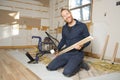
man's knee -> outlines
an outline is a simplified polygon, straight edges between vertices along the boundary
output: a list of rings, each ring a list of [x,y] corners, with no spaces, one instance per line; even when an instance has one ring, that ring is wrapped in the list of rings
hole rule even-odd
[[[72,72],[68,71],[64,71],[63,74],[64,76],[71,77],[73,75]]]
[[[57,70],[57,65],[55,64],[57,64],[55,60],[53,61],[46,66],[47,69],[51,71],[56,70]]]
[[[65,76],[69,77],[73,76],[76,72],[71,70],[72,69],[64,69],[63,74]]]
[[[47,70],[51,71],[58,70],[55,68],[50,66],[46,66]]]
[[[74,75],[78,72],[79,72],[80,68],[80,65],[77,65],[79,66],[72,68],[74,67],[69,68],[71,67],[64,68],[63,75],[68,76],[66,77],[70,77]]]

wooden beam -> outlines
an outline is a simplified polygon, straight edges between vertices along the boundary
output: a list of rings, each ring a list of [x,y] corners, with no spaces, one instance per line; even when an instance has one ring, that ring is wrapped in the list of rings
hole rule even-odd
[[[67,52],[75,48],[73,47],[76,45],[82,45],[94,39],[93,38],[92,36],[89,36],[87,37],[82,40],[81,40],[67,48],[59,52],[58,54],[62,54]]]
[[[116,57],[116,56],[119,44],[118,41],[115,45],[115,46],[114,50],[113,55],[111,60],[112,62],[113,65]]]
[[[106,50],[109,38],[109,36],[108,34],[105,41],[105,45],[104,45],[102,54],[100,58],[101,61],[104,57]]]

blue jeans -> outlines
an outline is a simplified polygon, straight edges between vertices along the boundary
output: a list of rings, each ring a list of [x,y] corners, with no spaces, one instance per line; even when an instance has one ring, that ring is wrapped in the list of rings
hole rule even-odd
[[[48,70],[56,70],[62,67],[64,67],[64,69],[63,74],[66,75],[71,75],[78,71],[80,69],[80,65],[82,62],[84,57],[84,53],[81,51],[70,51],[72,52],[68,52],[58,56],[54,59],[50,62],[52,63],[49,63],[48,67],[47,65]]]

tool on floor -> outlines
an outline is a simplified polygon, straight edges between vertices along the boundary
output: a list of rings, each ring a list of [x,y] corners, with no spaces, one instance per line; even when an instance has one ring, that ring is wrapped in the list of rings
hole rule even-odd
[[[49,33],[45,32],[47,34],[48,37],[45,37],[44,41],[42,42],[42,40],[40,36],[32,36],[32,40],[33,38],[36,38],[40,40],[38,41],[38,53],[37,52],[35,58],[33,58],[29,53],[29,52],[26,52],[26,56],[30,59],[30,61],[28,61],[28,63],[38,63],[39,59],[42,56],[45,54],[47,54],[50,53],[50,49],[53,49],[53,48],[56,49],[57,45],[55,44],[54,40],[59,43],[59,41],[50,35]],[[47,48],[46,49],[42,49],[45,48],[45,45],[47,45]],[[44,46],[44,47],[43,47]]]
[[[34,61],[35,59],[28,53],[30,52],[26,52],[25,56],[26,55],[30,60],[30,61],[27,62],[30,63]]]

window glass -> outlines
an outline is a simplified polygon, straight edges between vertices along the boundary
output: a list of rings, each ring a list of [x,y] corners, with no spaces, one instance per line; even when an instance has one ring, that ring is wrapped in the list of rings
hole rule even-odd
[[[87,20],[91,20],[90,19],[91,16],[90,16],[92,8],[91,10],[91,8],[92,0],[69,0],[69,8],[71,11],[74,18],[81,21]]]
[[[81,20],[80,9],[74,9],[76,10],[71,10],[71,12],[73,16],[73,18],[78,19],[76,20]]]
[[[91,3],[91,0],[80,0],[82,4],[83,5]]]
[[[69,8],[74,8],[78,6],[80,6],[80,0],[69,0]]]
[[[82,8],[82,14],[81,15],[83,16],[83,20],[90,20],[90,6],[85,6],[87,7]]]

